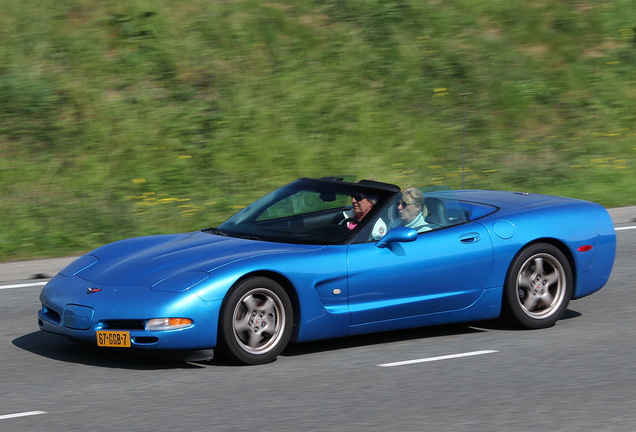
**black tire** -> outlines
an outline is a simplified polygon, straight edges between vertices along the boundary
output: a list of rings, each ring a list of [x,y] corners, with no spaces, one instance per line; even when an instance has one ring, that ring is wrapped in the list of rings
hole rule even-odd
[[[513,261],[507,275],[504,287],[502,315],[514,324],[527,329],[533,329],[546,328],[554,325],[564,314],[572,297],[573,285],[572,271],[569,262],[564,254],[555,246],[544,243],[537,243],[522,249]]]
[[[221,308],[220,317],[219,340],[223,355],[230,360],[236,361],[244,364],[263,364],[273,361],[285,347],[289,341],[293,325],[293,310],[291,302],[287,293],[279,284],[272,280],[264,277],[254,277],[239,282],[228,293]]]

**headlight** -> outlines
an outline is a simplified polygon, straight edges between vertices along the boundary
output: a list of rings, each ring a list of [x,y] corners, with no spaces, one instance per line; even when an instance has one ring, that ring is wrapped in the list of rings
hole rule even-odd
[[[146,325],[146,330],[151,331],[170,330],[188,327],[193,324],[191,319],[185,318],[159,318],[149,320]]]

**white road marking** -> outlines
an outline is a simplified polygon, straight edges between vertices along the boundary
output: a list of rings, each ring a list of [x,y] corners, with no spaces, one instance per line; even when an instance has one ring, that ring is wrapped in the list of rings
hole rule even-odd
[[[30,416],[42,414],[46,414],[48,412],[44,411],[30,411],[32,412],[27,412],[19,413],[4,415],[0,415],[0,420],[1,420],[20,417]]]
[[[30,287],[34,287],[46,285],[47,282],[48,284],[48,281],[44,282],[37,282],[25,284],[9,285],[0,285],[0,290],[4,289],[23,288]]]
[[[381,367],[390,367],[407,365],[419,363],[430,362],[442,360],[452,359],[472,356],[488,354],[500,352],[495,350],[483,350],[481,351],[469,352],[428,358],[417,359],[405,361],[381,364],[375,365]]]
[[[619,227],[615,228],[615,231],[629,230],[636,229],[636,226],[628,226],[626,227]]]

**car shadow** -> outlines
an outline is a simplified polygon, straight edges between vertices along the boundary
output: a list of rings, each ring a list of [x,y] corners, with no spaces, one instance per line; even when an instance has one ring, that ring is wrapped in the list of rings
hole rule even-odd
[[[528,330],[513,326],[500,319],[435,326],[368,334],[363,335],[301,343],[290,343],[280,356],[292,357],[315,353],[353,348],[372,345],[420,339],[426,339],[492,331],[528,331]],[[567,320],[583,316],[579,312],[568,309],[560,320]]]
[[[570,309],[568,309],[560,319],[561,320],[567,320],[580,317],[583,315],[581,313]]]
[[[230,367],[239,366],[220,357],[207,361],[193,362],[162,358],[153,352],[148,354],[122,349],[100,348],[93,344],[73,342],[65,337],[38,331],[17,338],[12,341],[14,346],[37,355],[58,361],[98,367],[137,370],[186,369],[203,369],[210,366]],[[527,331],[508,325],[504,320],[492,320],[425,327],[400,330],[301,343],[290,343],[279,356],[286,357],[293,357],[316,353],[324,352],[419,339],[427,339],[493,331]],[[568,309],[560,320],[567,320],[581,317],[581,313]]]
[[[47,358],[63,362],[80,364],[98,367],[140,370],[183,369],[204,368],[205,366],[186,362],[144,355],[136,351],[132,352],[125,349],[100,348],[95,345],[88,343],[73,342],[65,337],[38,331],[17,338],[12,341],[13,345],[28,352]]]
[[[301,343],[291,343],[281,354],[281,356],[299,356],[314,353],[346,349],[374,345],[420,339],[428,339],[432,338],[465,334],[486,332],[487,330],[472,327],[469,323],[461,323],[408,329],[339,338]]]
[[[480,321],[468,324],[472,327],[478,329],[482,329],[485,331],[491,330],[506,331],[515,331],[524,332],[529,330],[522,328],[509,324],[504,319],[496,319],[494,320]],[[583,316],[581,313],[570,309],[567,309],[563,316],[556,322],[564,321],[576,318]]]

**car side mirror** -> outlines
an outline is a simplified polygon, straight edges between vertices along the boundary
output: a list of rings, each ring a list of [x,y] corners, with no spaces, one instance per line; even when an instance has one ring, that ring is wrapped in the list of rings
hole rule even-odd
[[[389,246],[389,244],[396,242],[411,242],[417,240],[417,233],[416,229],[400,226],[392,229],[379,241],[376,243],[376,247],[381,248],[385,248]]]

